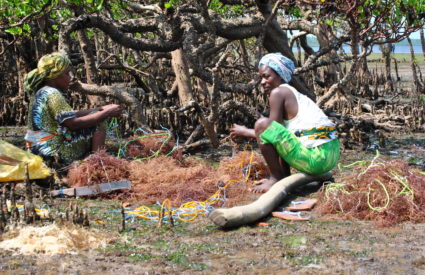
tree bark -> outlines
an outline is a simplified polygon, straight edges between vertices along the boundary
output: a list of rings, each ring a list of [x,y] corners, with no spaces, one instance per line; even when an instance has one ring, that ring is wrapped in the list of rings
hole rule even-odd
[[[388,44],[382,45],[381,48],[382,54],[385,62],[386,82],[385,87],[391,91],[392,93],[394,90],[394,88],[391,73],[391,52],[393,44],[389,43]]]
[[[93,95],[108,96],[114,98],[118,100],[122,103],[129,107],[132,118],[138,126],[146,126],[145,117],[143,117],[143,108],[140,102],[134,95],[136,93],[140,93],[144,94],[146,92],[139,88],[122,88],[111,86],[100,86],[93,84],[86,84],[78,81],[71,84],[70,89],[87,95]]]
[[[88,38],[85,32],[85,30],[78,30],[77,33],[78,38],[82,53],[86,75],[86,82],[89,84],[97,84],[98,80],[97,73],[95,62],[95,58],[93,54],[93,52],[94,52],[92,43]]]
[[[418,77],[416,69],[416,66],[415,55],[412,43],[410,38],[408,36],[407,39],[409,45],[411,57],[411,65],[413,77],[414,87],[415,85],[415,91],[419,93],[423,92],[424,88]]]
[[[422,27],[420,30],[420,37],[422,48],[423,53],[424,57],[425,60],[425,39],[424,30]]]
[[[192,99],[193,101],[192,87],[189,70],[188,64],[185,56],[183,50],[180,48],[171,52],[172,60],[172,66],[175,74],[178,87],[178,93],[180,102],[180,106],[186,106]]]
[[[78,30],[77,33],[78,38],[83,58],[86,78],[86,82],[89,84],[98,84],[98,76],[95,63],[95,58],[93,54],[94,50],[94,46],[92,42],[88,38],[85,30]],[[96,106],[102,104],[100,98],[97,96],[89,95],[88,98],[91,106]]]

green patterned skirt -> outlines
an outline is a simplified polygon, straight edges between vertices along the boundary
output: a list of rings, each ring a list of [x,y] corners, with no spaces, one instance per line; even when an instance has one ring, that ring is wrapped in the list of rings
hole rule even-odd
[[[340,157],[340,144],[337,138],[316,147],[308,148],[302,144],[298,138],[294,134],[279,123],[274,120],[265,131],[260,136],[262,144],[272,144],[280,156],[292,167],[298,170],[298,171],[313,175],[322,174],[327,172],[334,168]]]

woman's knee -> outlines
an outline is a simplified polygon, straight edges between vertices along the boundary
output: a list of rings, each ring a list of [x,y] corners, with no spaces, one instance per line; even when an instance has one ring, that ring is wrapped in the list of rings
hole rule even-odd
[[[272,120],[266,117],[261,117],[261,118],[257,120],[254,127],[256,136],[258,136],[267,129],[267,127],[271,124]]]

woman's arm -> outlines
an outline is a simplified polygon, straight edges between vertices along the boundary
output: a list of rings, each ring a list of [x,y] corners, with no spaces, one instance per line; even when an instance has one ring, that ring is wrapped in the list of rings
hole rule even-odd
[[[242,125],[234,124],[232,128],[230,130],[230,136],[232,139],[240,137],[252,138],[256,138],[255,131],[254,129],[247,128],[247,127]]]
[[[76,112],[76,116],[79,117],[85,116],[90,114],[91,113],[99,111],[101,109],[98,107],[96,108],[94,108],[86,110],[81,110]]]
[[[110,117],[116,117],[121,115],[122,110],[120,106],[115,104],[111,104],[98,108],[98,112],[90,113],[83,116],[79,116],[79,112],[83,113],[88,110],[81,111],[77,112],[77,116],[69,119],[65,120],[62,124],[70,130],[73,131],[86,128],[93,127],[102,121]]]
[[[269,97],[270,113],[269,118],[280,123],[283,123],[283,120],[288,120],[292,119],[297,115],[298,111],[298,105],[297,100],[293,92],[289,88],[285,87],[276,87],[271,93]]]

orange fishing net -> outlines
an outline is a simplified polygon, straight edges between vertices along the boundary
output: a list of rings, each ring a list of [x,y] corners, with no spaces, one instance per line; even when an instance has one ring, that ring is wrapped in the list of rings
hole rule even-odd
[[[204,161],[193,158],[187,158],[183,161],[172,157],[161,156],[142,161],[128,161],[111,156],[103,152],[97,152],[78,164],[74,164],[69,170],[68,177],[72,187],[122,180],[130,180],[132,184],[132,190],[117,194],[109,195],[110,198],[127,200],[144,204],[159,202],[169,199],[174,207],[188,201],[203,201],[207,199],[217,191],[219,185],[223,186],[228,183],[225,193],[227,200],[224,206],[231,206],[245,202],[252,196],[247,191],[248,185],[254,180],[263,178],[268,175],[268,170],[261,156],[257,153],[249,151],[244,151],[235,154],[233,158],[226,158],[221,161],[217,169]]]
[[[341,217],[346,218],[354,218],[364,220],[371,220],[382,226],[390,226],[404,221],[425,222],[425,176],[418,170],[410,167],[406,162],[399,160],[389,160],[375,159],[370,165],[366,166],[364,162],[354,166],[354,172],[342,177],[341,183],[330,184],[321,190],[319,204],[315,211],[322,214],[337,214]]]
[[[128,168],[129,164],[129,161],[117,158],[107,154],[105,151],[98,151],[80,162],[74,162],[71,166],[68,172],[68,179],[72,187],[77,187],[121,180],[126,179],[130,176],[130,172]]]
[[[136,135],[131,136],[125,140],[120,141],[118,145],[116,142],[108,143],[107,146],[107,150],[121,158],[143,160],[155,157],[159,155],[170,155],[177,159],[181,160],[182,156],[181,149],[176,147],[176,143],[170,132],[159,132],[155,133],[151,133],[144,135]]]
[[[137,135],[130,137],[124,148],[127,152],[127,156],[136,159],[144,159],[148,158],[152,156],[172,154],[175,144],[174,140],[169,136],[164,136],[164,134],[151,134],[147,136],[137,136]]]

